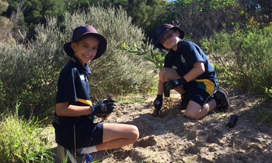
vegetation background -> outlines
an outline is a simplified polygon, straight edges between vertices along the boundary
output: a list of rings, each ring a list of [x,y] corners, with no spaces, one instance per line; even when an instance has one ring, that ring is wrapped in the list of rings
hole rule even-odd
[[[0,111],[1,115],[0,138],[0,155],[4,162],[50,162],[55,154],[48,151],[50,144],[40,132],[51,123],[51,116],[54,112],[54,107],[57,81],[60,70],[69,59],[65,54],[62,47],[70,38],[72,31],[77,25],[90,24],[96,27],[99,32],[106,36],[109,42],[108,50],[102,58],[90,65],[93,72],[90,82],[92,93],[93,101],[110,96],[126,96],[130,94],[154,94],[157,83],[154,77],[162,65],[164,54],[152,48],[151,41],[154,29],[163,23],[170,23],[174,20],[179,20],[181,28],[185,31],[187,40],[194,41],[200,45],[214,62],[220,80],[220,84],[227,88],[236,88],[272,99],[272,91],[272,1],[262,0],[179,0],[168,2],[164,0],[79,0],[75,1],[67,0],[0,0],[0,90]],[[271,111],[266,117],[272,119]],[[31,140],[32,145],[27,140]]]

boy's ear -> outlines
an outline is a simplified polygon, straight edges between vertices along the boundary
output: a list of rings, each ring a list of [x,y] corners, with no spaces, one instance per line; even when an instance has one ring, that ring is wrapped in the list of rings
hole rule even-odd
[[[74,52],[76,48],[76,43],[72,42],[74,43],[70,43],[72,44],[70,45]]]
[[[178,30],[174,31],[178,34],[178,37],[180,37],[180,32]]]

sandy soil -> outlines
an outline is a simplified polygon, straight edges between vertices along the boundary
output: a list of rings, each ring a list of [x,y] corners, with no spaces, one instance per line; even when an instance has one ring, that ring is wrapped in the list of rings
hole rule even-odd
[[[136,125],[139,129],[140,133],[140,137],[138,141],[132,145],[126,146],[119,149],[97,152],[92,154],[96,162],[109,163],[137,163],[141,162],[146,163],[192,163],[196,162],[207,163],[272,163],[272,129],[271,124],[257,120],[260,114],[264,111],[272,111],[271,106],[260,97],[253,96],[239,91],[233,91],[229,90],[231,106],[226,113],[219,111],[211,113],[201,120],[189,120],[184,117],[184,110],[177,109],[180,102],[179,98],[175,92],[171,92],[171,98],[165,98],[164,103],[164,107],[162,111],[162,117],[153,117],[154,108],[152,104],[155,97],[130,97],[133,98],[141,98],[145,100],[145,103],[135,103],[131,104],[119,103],[116,110],[105,122],[124,123]],[[226,125],[232,114],[238,115],[239,119],[235,127],[230,128]],[[100,118],[96,121],[102,121]]]

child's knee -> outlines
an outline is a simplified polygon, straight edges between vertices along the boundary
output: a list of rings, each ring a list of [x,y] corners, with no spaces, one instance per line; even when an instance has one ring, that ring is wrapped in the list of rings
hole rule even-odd
[[[201,118],[199,114],[197,112],[191,111],[186,109],[185,113],[185,117],[189,119],[196,120],[200,119]]]
[[[159,80],[163,82],[167,81],[166,80],[165,76],[165,72],[163,70],[159,72]]]
[[[162,72],[161,70],[159,74],[161,81],[165,82],[167,81],[181,78],[178,74],[176,70],[171,68],[163,68]]]
[[[133,141],[134,142],[138,140],[140,133],[139,135],[139,131],[138,128],[136,126],[132,125],[131,128],[131,137],[130,137]]]

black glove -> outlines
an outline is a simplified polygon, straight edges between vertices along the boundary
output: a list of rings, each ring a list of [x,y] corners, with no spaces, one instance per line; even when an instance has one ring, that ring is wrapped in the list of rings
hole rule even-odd
[[[161,110],[163,102],[163,95],[157,95],[157,97],[154,102],[154,106],[157,111],[160,110]]]
[[[187,82],[182,76],[182,78],[174,80],[171,80],[165,83],[165,86],[167,90],[170,90],[178,87],[183,85],[187,83]]]
[[[98,104],[92,106],[93,115],[108,115],[112,113],[116,106],[115,102],[114,104],[115,101],[110,98],[109,99],[100,101]]]

